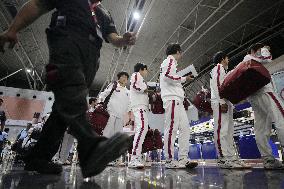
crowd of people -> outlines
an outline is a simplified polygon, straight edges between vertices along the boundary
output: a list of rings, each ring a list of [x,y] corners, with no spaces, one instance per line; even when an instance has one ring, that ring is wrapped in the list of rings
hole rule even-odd
[[[148,128],[149,100],[148,95],[149,91],[146,81],[148,66],[142,63],[137,63],[134,67],[134,72],[130,77],[130,91],[126,86],[130,75],[125,72],[119,72],[117,81],[111,84],[101,93],[96,101],[90,103],[90,111],[94,111],[96,103],[100,103],[108,98],[107,110],[109,114],[108,122],[103,131],[103,136],[98,135],[93,129],[86,116],[87,108],[86,96],[99,67],[100,51],[103,41],[110,43],[117,47],[134,46],[136,39],[135,33],[127,32],[121,36],[117,32],[114,22],[110,14],[102,5],[100,0],[64,0],[60,1],[52,0],[30,0],[21,8],[7,31],[0,35],[0,51],[4,51],[4,45],[8,42],[11,48],[18,42],[17,33],[32,23],[42,15],[56,9],[52,15],[50,27],[46,30],[49,52],[49,63],[46,67],[46,78],[48,89],[53,91],[55,98],[51,114],[43,124],[40,130],[40,138],[31,138],[33,132],[29,133],[30,125],[17,136],[17,141],[22,141],[22,145],[33,144],[22,158],[25,164],[25,170],[48,174],[58,174],[62,172],[62,165],[52,161],[64,139],[67,140],[64,151],[69,153],[70,147],[76,137],[79,162],[83,177],[90,177],[101,173],[109,163],[114,161],[126,152],[129,147],[130,137],[122,133],[123,127],[123,115],[133,113],[134,117],[135,133],[132,145],[131,160],[127,166],[134,168],[144,168],[142,157],[142,147]],[[161,63],[159,84],[165,112],[164,133],[164,149],[166,158],[165,167],[170,169],[183,168],[195,168],[199,163],[188,159],[190,130],[188,118],[183,103],[185,94],[182,83],[194,81],[193,75],[184,77],[177,74],[178,61],[182,58],[182,50],[180,44],[169,44],[166,50],[166,59]],[[222,168],[251,168],[240,160],[233,148],[233,138],[232,134],[233,126],[233,106],[228,100],[220,98],[219,93],[220,86],[226,75],[229,61],[226,53],[220,52],[213,57],[215,66],[211,73],[211,99],[215,124],[215,142],[218,153],[218,165]],[[249,98],[255,112],[255,131],[257,143],[264,161],[264,167],[268,169],[284,169],[283,164],[274,158],[268,145],[269,129],[273,120],[276,126],[281,144],[284,145],[283,106],[276,96],[270,84]],[[269,51],[264,45],[256,44],[250,48],[249,52],[244,61],[252,59],[264,64],[272,58],[262,53]],[[179,130],[179,160],[174,159],[174,145],[177,132]],[[61,161],[66,161],[66,154]]]

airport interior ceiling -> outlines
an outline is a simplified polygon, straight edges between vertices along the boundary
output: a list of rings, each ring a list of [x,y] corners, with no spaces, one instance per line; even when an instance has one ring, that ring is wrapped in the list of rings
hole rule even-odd
[[[165,56],[165,48],[169,42],[177,42],[181,44],[184,54],[179,66],[181,70],[192,63],[199,73],[198,77],[185,88],[190,100],[203,86],[209,89],[209,71],[211,67],[211,58],[214,53],[221,50],[225,51],[230,57],[230,68],[236,67],[246,53],[246,49],[254,42],[263,42],[271,46],[273,57],[276,58],[284,54],[284,11],[284,0],[276,0],[263,1],[255,0],[138,0],[103,0],[103,4],[110,12],[116,24],[117,29],[121,35],[126,31],[132,31],[137,33],[137,44],[132,47],[117,49],[105,42],[101,51],[100,67],[90,90],[91,97],[95,95],[111,81],[115,79],[119,71],[133,72],[133,66],[138,62],[142,62],[148,65],[150,73],[146,81],[157,81],[159,74],[159,67]],[[24,30],[19,35],[20,43],[12,50],[0,55],[0,79],[13,74],[6,79],[1,80],[1,86],[41,90],[46,90],[44,68],[48,61],[49,55],[46,40],[45,30],[49,23],[51,12],[42,17],[32,25]],[[26,0],[0,0],[0,32],[6,30],[19,8]]]

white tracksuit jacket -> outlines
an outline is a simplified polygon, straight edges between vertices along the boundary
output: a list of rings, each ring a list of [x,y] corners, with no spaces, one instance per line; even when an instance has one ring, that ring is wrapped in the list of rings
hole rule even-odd
[[[282,146],[284,146],[284,110],[282,101],[280,100],[278,96],[274,91],[273,87],[271,83],[269,83],[248,98],[248,99],[252,106],[254,112],[255,118],[254,130],[255,132],[256,142],[262,157],[265,158],[273,158],[272,152],[271,148],[269,144],[271,129],[272,122],[274,121],[277,132],[278,137]],[[262,62],[260,58],[250,55],[246,55],[243,61],[254,60],[258,62]]]
[[[148,117],[149,101],[148,94],[144,92],[147,88],[147,85],[139,72],[136,72],[132,74],[130,81],[130,99],[131,109],[133,113],[134,117],[135,127],[135,134],[133,144],[132,154],[135,156],[135,155],[140,156],[142,151],[142,145],[144,141],[146,134],[148,130]]]
[[[222,64],[217,64],[211,71],[210,81],[211,95],[211,105],[213,110],[214,124],[214,137],[216,149],[218,153],[218,158],[235,159],[236,157],[236,152],[234,146],[233,133],[234,133],[233,110],[234,108],[232,103],[225,99],[221,99],[219,93],[220,88],[226,76],[226,71]],[[228,113],[221,113],[220,108],[220,104],[228,104]]]
[[[130,112],[130,102],[129,91],[126,87],[122,87],[118,82],[117,84],[117,89],[115,90],[110,98],[107,108],[108,112],[110,115],[107,125],[104,130],[103,132],[103,136],[110,137],[114,135],[115,133],[123,131],[123,127],[124,121],[123,119],[125,115],[129,110]],[[99,96],[99,102],[101,102],[105,100],[105,99],[110,93],[113,87],[113,83],[112,82]]]
[[[184,91],[182,87],[182,83],[186,82],[186,77],[181,77],[177,75],[177,62],[173,56],[169,55],[163,62],[161,65],[160,70],[160,80],[161,96],[163,100],[163,101],[172,100],[178,100],[183,101],[184,99]]]
[[[165,118],[164,141],[164,146],[166,159],[170,160],[174,158],[174,145],[176,138],[177,132],[179,129],[179,158],[187,158],[188,154],[189,146],[190,130],[188,118],[183,104],[184,96],[184,91],[182,87],[182,83],[186,81],[186,77],[181,77],[177,75],[177,62],[173,56],[169,55],[162,63],[160,69],[160,80],[161,96],[164,104],[165,112]]]

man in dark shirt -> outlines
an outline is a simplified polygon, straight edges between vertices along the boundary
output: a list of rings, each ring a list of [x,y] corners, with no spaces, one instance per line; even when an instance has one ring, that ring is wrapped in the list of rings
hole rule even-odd
[[[97,135],[92,129],[86,118],[87,103],[86,98],[89,88],[99,67],[100,50],[103,39],[118,47],[121,47],[134,44],[136,39],[135,34],[129,32],[120,37],[117,33],[115,26],[109,12],[104,9],[99,0],[30,0],[21,8],[8,30],[0,35],[0,51],[4,51],[4,45],[8,42],[11,49],[17,42],[17,33],[22,29],[29,25],[42,15],[54,9],[56,9],[52,16],[50,26],[46,31],[49,50],[49,63],[46,67],[46,81],[49,89],[53,90],[55,97],[52,113],[43,127],[41,138],[35,146],[25,158],[25,170],[36,171],[40,173],[51,174],[57,174],[62,172],[62,167],[57,164],[51,162],[51,160],[58,150],[61,141],[68,126],[71,134],[75,136],[78,141],[78,153],[83,177],[89,177],[98,174],[105,169],[108,163],[116,159],[128,149],[129,137],[124,134],[117,134],[109,139]]]

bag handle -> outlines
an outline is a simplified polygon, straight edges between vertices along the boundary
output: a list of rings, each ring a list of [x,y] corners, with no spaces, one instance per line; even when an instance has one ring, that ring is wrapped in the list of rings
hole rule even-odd
[[[116,80],[113,84],[112,90],[111,91],[109,95],[105,98],[103,107],[106,109],[107,108],[107,104],[108,104],[111,97],[113,93],[117,88],[118,83],[117,82]]]

